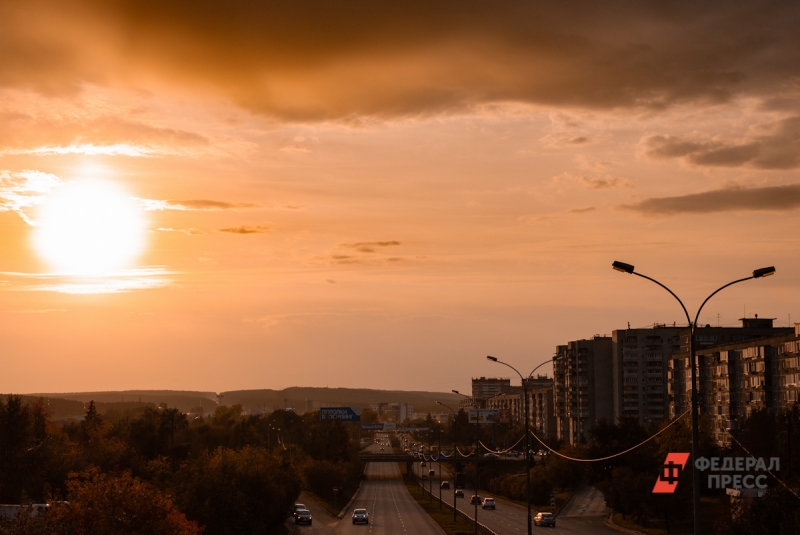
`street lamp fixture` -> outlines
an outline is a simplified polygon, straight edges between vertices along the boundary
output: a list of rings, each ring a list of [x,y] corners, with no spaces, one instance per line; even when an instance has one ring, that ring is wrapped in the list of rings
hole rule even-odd
[[[456,484],[458,471],[457,470],[458,462],[457,464],[458,456],[457,440],[458,422],[457,415],[454,409],[447,405],[439,401],[436,401],[437,404],[447,408],[454,414],[454,449],[453,454],[455,457],[456,462],[454,465],[453,498],[453,521],[457,522],[456,494]],[[440,509],[441,507],[441,481],[440,482]],[[441,480],[441,461],[440,462],[440,480]],[[439,454],[441,459],[441,446]]]
[[[697,382],[696,329],[700,314],[706,303],[715,295],[722,290],[734,284],[748,280],[766,277],[775,274],[777,269],[773,266],[757,269],[752,272],[752,276],[735,280],[722,286],[710,294],[702,303],[697,312],[693,322],[682,300],[671,290],[660,282],[648,276],[636,272],[633,265],[617,261],[613,261],[612,269],[644,278],[662,287],[674,297],[680,304],[686,317],[690,331],[690,338],[691,394],[692,446],[693,498],[693,513],[694,535],[700,535],[700,472],[694,467],[694,463],[699,457],[699,404]]]
[[[495,357],[491,356],[486,356],[488,360],[504,365],[515,371],[520,377],[523,389],[525,402],[524,406],[525,438],[526,477],[527,524],[527,531],[528,535],[532,535],[531,491],[530,478],[530,453],[531,447],[529,429],[529,410],[528,383],[534,373],[542,366],[554,361],[559,357],[555,356],[550,360],[544,361],[535,367],[526,378],[515,368],[509,364],[499,360]]]

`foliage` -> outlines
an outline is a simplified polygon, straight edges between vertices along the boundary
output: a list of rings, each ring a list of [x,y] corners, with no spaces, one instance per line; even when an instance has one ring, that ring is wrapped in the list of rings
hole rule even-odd
[[[204,453],[195,461],[184,466],[176,475],[175,489],[178,503],[187,516],[206,526],[208,534],[221,535],[253,533],[263,533],[283,522],[290,512],[292,504],[300,492],[300,483],[293,468],[279,460],[262,447],[246,446],[239,450],[220,448],[212,453]]]
[[[7,535],[42,535],[46,534],[69,535],[199,535],[203,530],[194,522],[189,522],[166,495],[153,486],[134,477],[128,472],[117,475],[103,474],[98,468],[91,468],[80,474],[71,474],[67,483],[68,493],[68,502],[55,503],[48,512],[34,517],[25,515],[21,516],[18,522],[8,523],[0,528],[0,533]]]

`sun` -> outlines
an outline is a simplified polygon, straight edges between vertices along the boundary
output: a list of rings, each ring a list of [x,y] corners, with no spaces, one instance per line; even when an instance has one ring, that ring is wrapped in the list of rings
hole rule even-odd
[[[110,275],[121,269],[128,267],[143,250],[145,239],[145,220],[135,199],[114,182],[97,179],[85,179],[66,183],[55,190],[39,205],[33,239],[33,245],[38,254],[56,270],[65,274],[80,276]]]

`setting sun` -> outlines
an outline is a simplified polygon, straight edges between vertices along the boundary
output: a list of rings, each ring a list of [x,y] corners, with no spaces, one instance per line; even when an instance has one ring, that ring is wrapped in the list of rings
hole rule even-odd
[[[143,249],[145,228],[143,216],[135,201],[119,186],[113,182],[92,179],[67,183],[56,190],[40,204],[33,241],[36,250],[54,269],[67,274],[83,276],[112,274],[117,270],[127,267]]]

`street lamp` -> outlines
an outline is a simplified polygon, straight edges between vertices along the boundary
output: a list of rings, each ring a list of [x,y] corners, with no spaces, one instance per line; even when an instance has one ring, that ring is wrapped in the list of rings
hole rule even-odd
[[[529,421],[529,411],[528,382],[532,377],[534,372],[544,365],[555,361],[559,357],[555,356],[550,360],[543,362],[536,366],[530,373],[526,380],[518,370],[509,364],[499,360],[495,357],[487,355],[487,359],[506,366],[512,369],[519,375],[523,388],[525,403],[525,414],[524,418],[525,422],[525,442],[526,446],[525,450],[526,464],[527,524],[528,535],[532,535],[531,493],[530,490],[530,448]]]
[[[436,401],[437,404],[445,407],[453,413],[454,417],[454,450],[453,454],[456,458],[454,466],[453,496],[453,514],[454,522],[457,521],[456,498],[456,484],[458,471],[457,470],[458,465],[457,461],[458,457],[457,438],[458,424],[457,415],[454,409],[447,405],[439,401]],[[440,509],[441,507],[441,482],[440,484]],[[440,480],[441,478],[441,460],[440,462]]]
[[[479,496],[479,458],[478,450],[479,452],[480,417],[479,408],[476,402],[475,398],[462,394],[456,390],[452,390],[452,392],[471,400],[476,412],[476,426],[475,447],[474,451],[475,459],[475,497]],[[475,533],[478,534],[478,503],[476,497],[474,514],[475,528]]]
[[[752,276],[735,280],[722,286],[710,294],[702,303],[693,322],[682,301],[675,293],[662,283],[648,276],[636,272],[633,265],[617,261],[613,261],[612,269],[622,272],[635,275],[651,281],[668,291],[680,304],[686,317],[690,331],[690,337],[691,395],[692,445],[693,497],[693,513],[694,535],[700,535],[700,473],[694,466],[694,462],[698,459],[699,435],[699,410],[697,382],[695,337],[697,325],[700,313],[707,302],[720,291],[734,284],[752,279],[762,278],[775,274],[776,270],[773,266],[757,269],[752,272]]]

